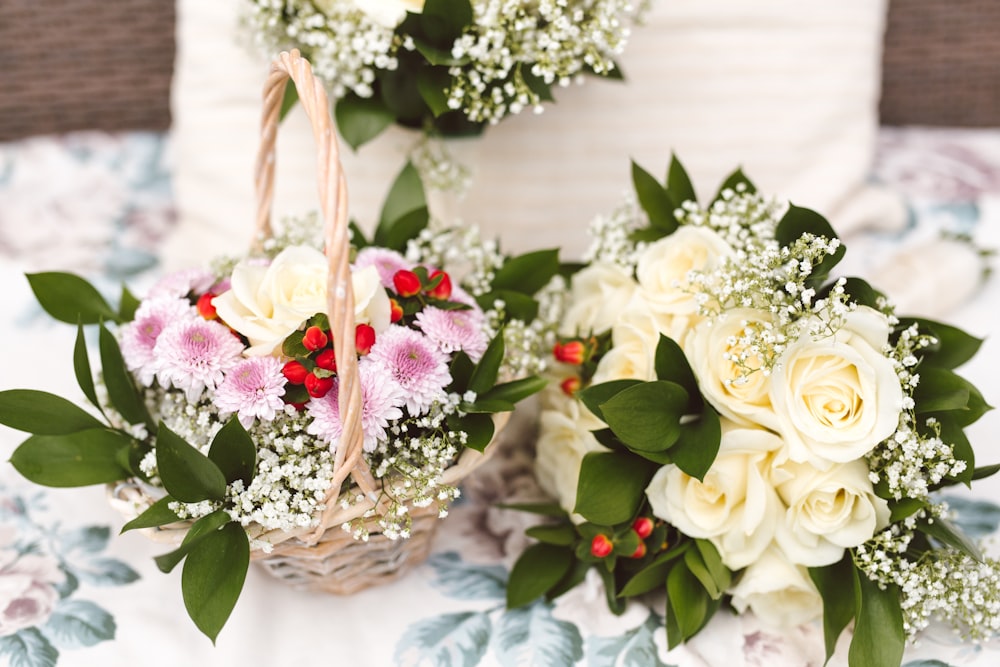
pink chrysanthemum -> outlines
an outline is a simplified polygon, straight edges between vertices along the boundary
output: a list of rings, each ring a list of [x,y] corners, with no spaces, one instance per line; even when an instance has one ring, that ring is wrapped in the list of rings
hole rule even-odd
[[[282,373],[283,362],[274,357],[251,357],[242,360],[225,373],[225,377],[215,390],[213,401],[223,416],[236,412],[242,425],[247,429],[256,418],[266,422],[273,421],[277,412],[283,408],[286,379]]]
[[[157,340],[154,349],[154,363],[157,379],[165,386],[171,386],[184,390],[189,401],[195,401],[205,388],[213,389],[221,383],[225,372],[237,364],[242,358],[244,346],[227,327],[217,322],[196,319],[175,322],[164,328]]]
[[[429,305],[416,315],[415,324],[444,352],[449,354],[462,349],[473,361],[478,361],[482,356],[488,344],[485,332],[485,315],[477,308],[466,310],[444,310]]]
[[[425,413],[434,401],[445,396],[444,389],[451,381],[447,357],[428,337],[417,331],[406,327],[394,325],[379,335],[368,357],[374,363],[381,368],[383,373],[397,381],[406,393],[406,406],[410,416],[417,416]]]
[[[374,266],[378,273],[382,286],[389,289],[394,289],[393,276],[398,270],[411,270],[413,265],[409,262],[399,253],[394,250],[370,246],[359,251],[354,262],[354,270],[359,270],[368,266]]]
[[[153,382],[156,370],[155,366],[154,347],[162,331],[172,322],[186,320],[196,320],[197,312],[187,300],[180,298],[162,297],[144,300],[136,311],[133,321],[121,327],[121,351],[127,367],[143,386],[150,386]]]
[[[176,298],[185,298],[190,293],[200,294],[209,290],[217,282],[214,274],[208,270],[197,268],[190,268],[166,275],[159,279],[149,291],[149,298],[169,297]]]
[[[401,408],[405,402],[405,393],[402,387],[367,358],[359,360],[358,367],[362,397],[362,413],[363,449],[369,452],[374,450],[379,442],[386,440],[388,436],[386,431],[391,421],[401,418],[403,414]],[[307,427],[307,432],[329,442],[332,451],[338,446],[342,431],[342,423],[340,419],[338,394],[339,382],[335,379],[333,389],[322,398],[310,400],[306,405],[307,412],[314,419]]]

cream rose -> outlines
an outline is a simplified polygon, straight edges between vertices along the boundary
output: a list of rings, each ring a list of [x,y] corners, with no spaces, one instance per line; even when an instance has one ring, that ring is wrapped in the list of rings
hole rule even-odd
[[[760,370],[760,359],[752,353],[747,354],[745,342],[747,329],[762,330],[772,322],[770,313],[751,309],[732,309],[713,320],[700,322],[684,340],[685,355],[691,364],[703,395],[724,417],[744,425],[759,425],[776,430],[778,423],[770,398],[770,377]],[[743,363],[753,372],[746,374],[732,359],[748,354]]]
[[[250,355],[270,355],[279,349],[284,339],[310,317],[327,311],[327,283],[328,265],[326,257],[316,249],[304,246],[290,246],[277,255],[269,265],[251,259],[242,261],[233,270],[230,290],[213,299],[219,318],[247,338],[252,346],[245,352]],[[390,304],[375,267],[369,266],[352,274],[356,322],[369,324],[379,333],[390,323]]]
[[[22,629],[43,624],[51,614],[60,597],[54,586],[62,582],[65,577],[56,559],[46,555],[32,554],[19,555],[12,549],[0,550],[0,636],[11,635]]]
[[[542,410],[539,421],[539,434],[536,445],[535,473],[539,483],[543,490],[556,499],[562,508],[571,514],[575,508],[578,478],[584,456],[590,452],[607,451],[594,437],[588,428],[596,419],[576,400],[564,403],[565,410]]]
[[[737,585],[729,591],[734,608],[742,614],[749,608],[762,623],[777,628],[789,628],[809,622],[822,614],[822,599],[804,567],[793,565],[777,549],[771,548],[766,551],[744,571]]]
[[[783,521],[779,523],[776,535],[777,544],[788,558],[794,563],[807,566],[822,566],[837,562],[842,556],[845,549],[857,546],[871,538],[875,533],[888,525],[890,513],[887,502],[875,495],[872,484],[868,477],[869,468],[862,459],[820,470],[808,464],[788,461],[777,467],[772,475],[779,496],[787,508]]]
[[[776,453],[783,446],[780,438],[767,430],[742,428],[724,420],[722,440],[717,458],[701,482],[691,477],[672,464],[664,465],[655,475],[645,491],[654,515],[676,526],[683,533],[694,538],[707,538],[717,547],[724,563],[732,569],[743,568],[755,561],[771,542],[781,516],[782,506],[768,476]]]
[[[655,320],[644,309],[630,308],[620,316],[619,321],[611,328],[612,347],[599,361],[592,380],[593,384],[622,379],[635,379],[648,381],[656,379],[654,365],[655,351],[659,341],[659,334]]]
[[[833,336],[817,339],[807,331],[789,346],[781,358],[781,366],[771,377],[771,401],[779,421],[778,429],[787,442],[789,458],[798,462],[809,462],[820,468],[861,458],[896,430],[903,402],[903,392],[892,364],[881,351],[888,339],[890,328],[887,318],[871,308],[860,307],[846,315],[845,324]]]
[[[568,336],[603,332],[611,328],[628,306],[636,292],[638,287],[634,279],[622,268],[615,264],[598,262],[591,264],[574,275],[569,300],[570,305],[560,329],[561,333]]]

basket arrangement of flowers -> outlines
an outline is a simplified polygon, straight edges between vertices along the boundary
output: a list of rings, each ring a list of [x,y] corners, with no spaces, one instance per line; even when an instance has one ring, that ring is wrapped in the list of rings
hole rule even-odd
[[[435,525],[458,492],[456,484],[482,461],[506,412],[545,384],[538,376],[555,327],[546,323],[546,285],[559,269],[556,250],[508,258],[471,228],[431,230],[420,181],[407,166],[393,184],[371,241],[347,221],[346,191],[324,89],[312,75],[308,62],[293,51],[276,58],[265,88],[263,139],[258,165],[259,226],[250,255],[216,261],[211,270],[188,270],[162,278],[141,301],[125,289],[114,307],[85,279],[66,273],[30,274],[29,282],[42,307],[56,319],[79,326],[72,367],[90,410],[51,393],[19,389],[0,392],[0,423],[31,433],[11,457],[15,468],[31,481],[48,486],[108,485],[111,502],[131,519],[125,526],[173,544],[174,549],[155,560],[162,571],[170,571],[183,560],[182,590],[186,607],[195,624],[214,641],[238,599],[251,559],[291,584],[345,594],[392,579],[426,556]],[[319,190],[323,216],[290,221],[276,234],[270,225],[275,133],[287,79],[292,78],[313,124],[319,147]],[[84,327],[95,326],[101,367],[94,377]]]
[[[516,608],[543,594],[553,599],[580,584],[592,568],[601,576],[610,608],[620,614],[631,597],[665,593],[664,621],[669,648],[696,635],[720,608],[754,612],[763,622],[786,627],[822,618],[828,658],[843,630],[854,621],[848,661],[855,667],[900,665],[906,641],[937,617],[974,641],[1000,632],[1000,562],[989,558],[950,521],[947,506],[932,495],[938,489],[992,475],[999,466],[975,467],[973,448],[962,430],[990,408],[978,390],[953,370],[973,356],[982,341],[941,322],[898,316],[882,294],[862,279],[831,276],[845,249],[826,220],[816,212],[765,197],[737,170],[708,206],[701,206],[681,165],[673,158],[664,183],[633,164],[636,197],[591,227],[596,237],[585,264],[574,274],[555,352],[557,381],[544,390],[536,466],[537,479],[558,503],[520,506],[550,518],[528,531],[537,541],[520,556],[509,578],[508,605]]]
[[[295,47],[311,60],[318,76],[326,82],[336,102],[336,123],[343,139],[355,148],[375,137],[393,123],[449,136],[476,135],[487,125],[528,108],[541,111],[543,102],[552,100],[552,86],[567,85],[584,73],[620,79],[614,59],[624,51],[631,28],[647,3],[624,0],[573,0],[566,2],[475,0],[248,0],[246,19],[250,32],[266,52]]]

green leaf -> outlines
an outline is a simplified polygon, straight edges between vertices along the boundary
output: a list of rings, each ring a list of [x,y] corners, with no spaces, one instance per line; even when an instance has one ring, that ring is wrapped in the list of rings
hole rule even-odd
[[[752,182],[747,178],[741,169],[736,169],[722,182],[716,195],[713,199],[713,202],[720,200],[722,198],[722,194],[726,189],[736,191],[739,185],[745,186],[745,192],[752,194],[756,192],[756,188]]]
[[[708,405],[697,420],[683,424],[680,429],[681,433],[676,444],[670,450],[671,459],[681,470],[690,476],[702,481],[714,462],[721,444],[721,424],[718,414]]]
[[[512,403],[516,403],[542,390],[549,383],[546,379],[536,376],[532,376],[496,385],[477,399],[477,403],[484,400],[500,400]]]
[[[111,307],[100,293],[86,280],[73,274],[57,272],[46,272],[26,275],[30,286],[42,308],[54,319],[71,324],[95,324],[104,320],[119,321],[118,313]]]
[[[917,529],[927,535],[935,539],[942,544],[955,549],[974,559],[979,562],[983,562],[983,555],[977,545],[972,541],[956,526],[949,520],[942,517],[936,517],[932,520],[928,519],[918,522]]]
[[[561,546],[571,546],[577,541],[577,534],[573,526],[564,524],[545,524],[528,528],[525,532],[529,536],[543,543]]]
[[[701,411],[703,403],[697,381],[686,356],[675,340],[661,334],[654,354],[654,367],[657,379],[676,383],[685,389],[688,393],[689,399],[686,408],[686,412],[695,413]]]
[[[74,349],[73,364],[74,362],[74,372],[79,386],[91,404],[101,410],[101,407],[97,397],[90,364],[84,332],[82,324],[79,324]]]
[[[427,0],[424,4],[420,14],[420,25],[425,35],[436,44],[449,47],[454,40],[461,36],[466,28],[473,22],[473,11],[469,0]]]
[[[679,384],[665,381],[654,381],[641,383],[623,390],[599,406],[605,421],[622,442],[632,450],[660,452],[672,447],[681,433],[680,420],[688,401],[688,394]]]
[[[709,604],[709,595],[698,580],[683,564],[679,563],[671,569],[667,577],[667,602],[675,618],[679,632],[682,641],[692,637],[702,626],[708,613]]]
[[[730,588],[732,581],[732,572],[723,563],[720,555],[713,543],[708,540],[702,539],[696,539],[695,544],[700,556],[701,562],[705,567],[708,573],[720,591],[725,591]]]
[[[298,90],[295,85],[286,84],[281,105],[279,112],[279,122],[283,120],[291,110],[295,107],[299,100]]]
[[[520,292],[508,290],[495,290],[476,298],[477,302],[483,309],[491,309],[495,301],[500,300],[504,302],[505,322],[515,318],[524,322],[530,322],[537,318],[538,310],[538,302],[530,296]]]
[[[660,554],[644,568],[631,577],[619,593],[620,597],[630,597],[643,594],[664,586],[669,572],[674,565],[674,561],[689,549],[691,543],[687,542],[680,546],[668,550]]]
[[[966,469],[953,478],[958,482],[970,485],[973,480],[975,472],[975,452],[962,427],[952,415],[942,415],[937,418],[940,426],[940,435],[943,442],[952,446],[952,451],[956,460],[965,462]]]
[[[712,599],[717,599],[722,595],[722,591],[708,570],[704,562],[698,549],[689,549],[684,556],[684,565],[699,582]]]
[[[827,663],[833,654],[838,640],[843,631],[855,615],[857,607],[855,587],[847,584],[855,577],[855,567],[849,553],[845,555],[839,562],[828,566],[809,568],[809,575],[819,592],[823,602],[823,617],[824,635]]]
[[[532,295],[547,284],[555,276],[559,269],[558,254],[558,249],[551,249],[532,252],[507,259],[497,272],[492,283],[494,289],[520,292],[525,294]]]
[[[543,102],[554,102],[554,97],[551,88],[551,84],[547,83],[543,77],[534,74],[531,70],[533,64],[529,63],[519,63],[516,70],[517,74],[524,82],[527,87]]]
[[[673,233],[678,226],[673,213],[675,205],[662,185],[648,172],[633,161],[632,166],[632,175],[633,183],[640,205],[646,213],[652,227],[664,231],[668,234]]]
[[[881,292],[872,287],[868,282],[863,279],[856,277],[849,277],[845,279],[844,290],[856,303],[878,309],[879,298],[884,296]]]
[[[414,46],[419,54],[432,66],[448,67],[457,66],[468,63],[470,59],[468,56],[460,58],[455,58],[452,54],[450,48],[441,48],[433,45],[425,39],[413,36],[413,40]],[[430,108],[432,106],[425,96],[424,100]],[[420,68],[417,73],[423,72],[424,68]]]
[[[99,348],[101,359],[103,378],[111,405],[131,424],[145,423],[151,426],[151,419],[140,392],[127,369],[118,344],[114,337],[102,323],[99,328]]]
[[[177,500],[168,495],[158,500],[143,512],[127,523],[122,527],[120,533],[124,533],[131,530],[162,526],[177,522],[181,520],[174,511],[167,506]]]
[[[492,440],[495,430],[493,419],[489,414],[479,413],[473,413],[459,417],[451,414],[447,419],[447,423],[450,429],[454,431],[463,430],[468,436],[465,446],[478,451],[483,452]]]
[[[856,599],[856,620],[853,638],[850,644],[848,659],[850,665],[869,667],[898,667],[902,661],[905,643],[902,612],[900,606],[900,592],[896,586],[890,585],[884,590],[866,577],[855,570],[854,583]]]
[[[970,395],[967,382],[962,378],[950,370],[943,368],[928,367],[920,370],[920,382],[913,393],[917,415],[932,412],[959,410],[965,410],[969,403]]]
[[[67,434],[49,435],[33,435],[23,442],[13,453],[10,460],[15,469],[27,479],[37,484],[52,487],[75,487],[114,482],[127,478],[130,472],[119,463],[118,450],[128,447],[132,441],[130,436],[122,432],[103,428],[96,428]]]
[[[609,526],[628,521],[636,515],[645,498],[645,490],[658,466],[635,456],[614,452],[590,452],[583,458],[579,475],[575,511],[593,523]]]
[[[161,572],[168,573],[203,539],[228,523],[233,521],[225,510],[217,510],[200,518],[190,527],[179,547],[171,552],[155,557],[154,561]]]
[[[64,435],[90,429],[105,427],[98,419],[75,404],[63,398],[43,391],[24,389],[0,391],[0,423],[14,429],[38,435]]]
[[[911,498],[903,498],[897,501],[890,502],[891,513],[890,516],[890,524],[893,524],[909,516],[926,507],[925,501]]]
[[[379,225],[375,232],[374,241],[376,245],[383,245],[381,239],[385,238],[389,229],[394,223],[413,211],[424,208],[428,206],[422,181],[418,172],[411,162],[407,162],[394,181],[383,205],[381,212]]]
[[[500,330],[494,337],[487,347],[482,357],[476,366],[469,381],[469,389],[477,394],[485,394],[495,386],[500,366],[504,356],[504,347],[503,330]]]
[[[574,558],[571,567],[564,577],[554,586],[550,588],[546,594],[546,599],[553,600],[575,588],[585,580],[587,571],[591,568],[591,563],[585,562]]]
[[[779,222],[775,232],[775,238],[783,246],[789,246],[806,233],[832,240],[838,237],[829,222],[820,214],[812,210],[790,204],[788,210]],[[846,247],[842,243],[832,255],[827,255],[814,267],[810,281],[817,283],[822,282],[836,264],[842,259],[846,252]]]
[[[418,236],[420,232],[428,226],[430,218],[428,209],[424,207],[409,212],[396,220],[383,230],[381,238],[376,237],[375,244],[404,253],[408,242]]]
[[[395,116],[385,105],[379,97],[363,98],[352,92],[346,95],[336,102],[334,114],[339,133],[346,143],[355,150],[379,135],[388,127],[395,122]]]
[[[666,181],[667,186],[666,190],[671,201],[680,204],[687,201],[697,202],[697,197],[691,181],[686,171],[676,156],[672,154]]]
[[[600,406],[610,400],[618,394],[626,389],[642,384],[642,380],[624,379],[622,380],[615,380],[590,386],[576,393],[576,395],[592,413],[600,419],[605,420]]]
[[[256,464],[256,447],[253,441],[235,414],[219,431],[214,438],[209,450],[208,457],[218,468],[223,473],[226,483],[231,483],[237,480],[242,480],[246,489],[253,478]]]
[[[475,367],[472,361],[464,351],[458,351],[455,355],[449,368],[452,379],[452,383],[449,386],[449,390],[463,395],[468,388],[468,385]]]
[[[197,449],[172,432],[164,423],[160,422],[158,429],[156,449],[157,468],[164,487],[170,495],[182,502],[192,503],[207,500],[221,500],[225,498],[226,482],[224,474],[216,464]]]
[[[448,102],[448,92],[451,86],[452,78],[447,67],[425,67],[418,71],[417,85],[422,98],[434,115],[438,116],[449,111]]]
[[[973,481],[990,477],[1000,471],[1000,464],[991,464],[993,465],[982,466],[975,469],[972,478]]]
[[[978,351],[983,341],[954,326],[932,320],[920,318],[901,318],[897,329],[905,329],[915,322],[921,332],[930,334],[939,339],[937,343],[921,350],[919,354],[923,357],[923,364],[953,369],[969,361]]]
[[[120,300],[119,309],[119,321],[124,322],[129,322],[133,320],[136,312],[141,302],[127,287],[123,285]]]
[[[461,411],[471,414],[492,414],[511,411],[515,408],[514,404],[508,401],[496,399],[492,400],[488,399],[479,399],[472,403],[462,402],[459,407]]]
[[[507,586],[507,608],[511,609],[528,604],[545,593],[559,582],[570,569],[574,559],[571,551],[563,547],[550,544],[536,544],[527,548],[517,560],[510,573]]]
[[[250,554],[249,543],[246,533],[239,524],[230,522],[201,541],[189,552],[182,573],[182,591],[186,609],[197,627],[214,642],[230,615],[241,593],[249,566]]]

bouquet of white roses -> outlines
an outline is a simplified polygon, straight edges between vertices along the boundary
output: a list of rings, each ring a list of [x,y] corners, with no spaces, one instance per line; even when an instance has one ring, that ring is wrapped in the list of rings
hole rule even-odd
[[[554,357],[561,362],[560,382],[544,392],[536,468],[538,480],[559,504],[521,507],[558,518],[528,531],[539,541],[524,552],[510,575],[508,604],[517,607],[542,594],[555,598],[580,583],[591,567],[602,576],[611,610],[621,612],[628,599],[655,591],[666,592],[664,622],[670,648],[695,635],[722,606],[752,611],[764,621],[787,626],[823,618],[828,657],[842,631],[854,621],[849,663],[858,667],[900,665],[905,641],[940,616],[974,640],[1000,631],[1000,562],[986,558],[948,519],[947,507],[932,496],[935,489],[995,474],[999,466],[975,468],[973,450],[962,430],[989,409],[978,390],[952,370],[972,357],[981,341],[943,323],[898,316],[884,297],[862,279],[830,277],[845,250],[826,220],[812,211],[763,197],[739,171],[731,176],[708,207],[698,206],[689,180],[675,158],[664,185],[635,164],[633,178],[638,199],[594,225],[596,237],[586,264],[574,275]]]
[[[528,108],[541,111],[543,102],[551,100],[553,85],[566,85],[585,72],[620,79],[614,59],[624,51],[630,30],[644,3],[636,7],[628,0],[576,0],[555,3],[526,0],[249,0],[246,20],[258,43],[268,51],[296,47],[313,62],[317,75],[327,83],[336,101],[336,121],[342,137],[354,148],[370,140],[392,123],[451,136],[478,134],[487,125]]]
[[[125,289],[115,308],[85,279],[66,273],[38,273],[27,278],[42,307],[56,319],[79,326],[72,366],[90,410],[47,392],[17,389],[0,392],[0,423],[32,434],[11,456],[14,467],[32,482],[56,487],[108,484],[114,503],[134,517],[123,529],[144,529],[176,545],[155,561],[167,573],[184,560],[182,586],[186,608],[199,629],[214,640],[238,599],[251,558],[290,583],[346,593],[390,579],[427,555],[434,524],[458,493],[456,483],[480,463],[495,431],[494,417],[540,389],[545,341],[551,334],[535,297],[559,268],[555,250],[509,258],[471,229],[431,231],[422,188],[413,166],[406,166],[393,185],[371,242],[356,228],[349,235],[342,178],[337,177],[335,142],[319,151],[330,163],[320,178],[325,229],[315,217],[286,223],[281,235],[269,231],[269,178],[263,178],[261,232],[250,255],[217,261],[211,270],[188,270],[162,278],[141,301]],[[308,109],[326,119],[326,94],[311,84],[308,64],[294,53],[280,56],[269,80],[265,133],[273,141],[283,83],[292,75],[300,89],[320,91]],[[101,370],[93,374],[83,326],[96,326]],[[321,142],[334,142],[327,123],[316,132]],[[273,170],[273,155],[265,147],[260,163]]]

